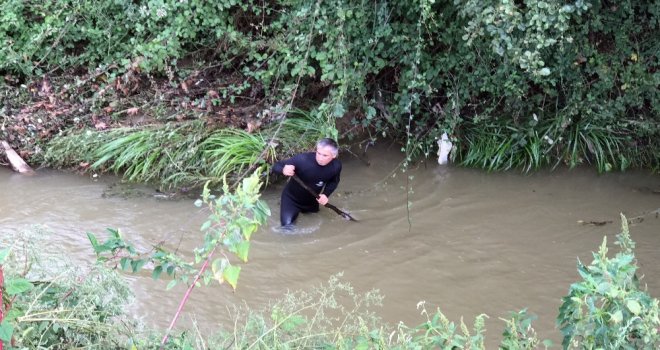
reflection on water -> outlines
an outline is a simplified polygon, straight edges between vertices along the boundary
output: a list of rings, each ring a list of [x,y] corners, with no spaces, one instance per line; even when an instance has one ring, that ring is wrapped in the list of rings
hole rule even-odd
[[[524,175],[516,173],[493,173],[429,164],[392,178],[387,176],[400,159],[398,154],[382,149],[375,152],[368,167],[358,160],[345,158],[341,185],[331,199],[332,203],[352,214],[359,222],[349,222],[323,207],[318,214],[301,215],[292,235],[279,229],[279,198],[281,185],[266,190],[263,196],[273,211],[267,225],[254,235],[248,264],[243,264],[237,292],[232,294],[225,286],[211,286],[195,290],[185,311],[210,328],[228,322],[228,305],[244,304],[258,310],[288,290],[307,289],[324,282],[338,271],[360,292],[378,288],[385,297],[384,307],[377,311],[387,322],[415,325],[423,321],[415,306],[422,299],[431,310],[436,305],[454,322],[464,316],[467,324],[479,313],[488,313],[488,348],[497,343],[504,324],[498,318],[526,307],[540,317],[534,324],[541,337],[559,342],[559,333],[554,324],[561,298],[579,277],[576,271],[577,257],[587,263],[606,235],[611,243],[619,230],[619,212],[633,218],[660,208],[660,177],[637,171],[599,175],[590,169],[560,170]],[[151,189],[141,185],[142,196],[128,199],[103,194],[119,180],[111,177],[96,179],[42,170],[34,177],[24,177],[0,168],[0,234],[25,228],[36,223],[45,225],[52,233],[48,239],[78,261],[90,261],[94,259],[85,232],[103,233],[106,227],[120,227],[126,238],[145,250],[162,240],[171,248],[186,253],[201,244],[202,236],[198,229],[208,213],[193,206],[193,200],[164,201],[150,195]],[[135,316],[152,324],[166,327],[183,293],[183,285],[165,292],[167,282],[151,280],[148,273],[127,277],[136,292]],[[660,220],[649,214],[630,228],[642,274],[652,296],[660,296]],[[605,226],[581,225],[580,221],[613,221]]]

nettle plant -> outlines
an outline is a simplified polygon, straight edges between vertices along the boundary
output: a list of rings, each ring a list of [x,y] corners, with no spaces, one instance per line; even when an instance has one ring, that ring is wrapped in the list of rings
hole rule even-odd
[[[100,243],[94,234],[87,233],[99,261],[124,270],[136,272],[146,266],[153,267],[152,278],[159,279],[163,271],[172,278],[167,287],[169,289],[180,283],[188,283],[188,288],[170,325],[163,339],[163,344],[167,343],[168,336],[194,287],[210,284],[213,280],[222,283],[227,282],[235,291],[241,269],[238,264],[232,264],[226,252],[231,252],[243,262],[247,262],[251,235],[264,223],[270,214],[270,210],[265,202],[259,199],[261,183],[258,170],[244,180],[232,193],[225,180],[222,195],[218,197],[211,194],[207,185],[204,189],[201,200],[195,202],[198,207],[206,205],[210,212],[208,219],[201,225],[201,230],[204,234],[202,245],[194,250],[194,257],[192,261],[167,250],[160,246],[147,253],[140,253],[129,243],[125,241],[118,230],[108,229],[110,235],[105,242]],[[216,257],[218,252],[221,257]]]
[[[578,271],[584,281],[572,284],[568,295],[564,297],[557,321],[563,335],[563,349],[658,349],[660,345],[659,299],[651,298],[646,291],[640,289],[640,282],[636,273],[637,267],[634,252],[635,243],[630,238],[627,219],[622,214],[622,231],[617,237],[616,243],[622,250],[612,258],[608,258],[607,238],[605,237],[599,251],[593,254],[594,261],[587,267],[578,260]]]

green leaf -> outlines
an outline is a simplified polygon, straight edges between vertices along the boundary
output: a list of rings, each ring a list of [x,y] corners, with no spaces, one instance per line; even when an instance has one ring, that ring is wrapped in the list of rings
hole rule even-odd
[[[211,226],[212,225],[212,221],[208,220],[205,222],[204,222],[200,229],[200,231],[204,231],[208,230]]]
[[[339,103],[338,103],[334,105],[333,113],[333,117],[334,116],[338,118],[342,117],[344,115],[345,111],[343,104]]]
[[[97,253],[98,255],[99,251],[99,245],[97,240],[94,234],[87,232],[87,236],[96,254]]]
[[[224,270],[229,262],[227,260],[223,258],[224,259],[217,259],[213,261],[211,265],[211,269],[215,278],[220,282],[218,283],[223,283],[224,279],[223,274]]]
[[[224,280],[225,280],[231,285],[234,290],[236,289],[237,283],[241,268],[240,266],[228,266],[228,267],[224,269],[223,274],[222,273]]]
[[[129,269],[131,261],[129,258],[125,257],[124,257],[120,259],[120,266],[123,271],[127,271]]]
[[[141,259],[139,260],[135,260],[131,262],[131,264],[132,272],[135,273],[139,271],[146,263],[146,260]]]
[[[174,280],[170,281],[166,287],[166,290],[169,290],[176,286],[178,282],[177,281],[175,278]]]
[[[251,237],[252,234],[257,230],[258,226],[253,221],[248,219],[244,217],[240,217],[237,221],[237,223],[240,228],[244,238],[249,241]]]
[[[10,342],[13,334],[14,328],[14,327],[9,321],[5,320],[0,324],[0,340],[4,341],[5,342]]]
[[[247,262],[248,260],[248,254],[250,246],[250,242],[248,241],[244,241],[239,243],[236,245],[236,254],[243,262]]]
[[[155,280],[159,279],[159,277],[161,274],[163,270],[163,266],[161,265],[159,265],[155,267],[152,274],[152,278]]]
[[[15,295],[23,293],[33,288],[33,284],[27,280],[22,278],[17,278],[15,279],[10,279],[5,282],[5,290],[8,295]]]
[[[616,324],[620,323],[623,319],[623,315],[621,311],[622,310],[618,310],[613,314],[611,314],[611,320]]]
[[[626,304],[627,308],[634,314],[638,316],[641,311],[641,305],[635,300],[628,300]]]
[[[4,316],[4,320],[8,321],[12,321],[16,319],[25,315],[25,311],[15,307],[11,307],[8,311],[7,310]]]
[[[4,263],[5,260],[9,254],[10,250],[11,249],[8,248],[0,250],[0,264]]]
[[[369,348],[369,344],[367,340],[363,336],[359,336],[357,340],[357,344],[355,347],[356,350],[368,350]]]
[[[107,231],[112,235],[110,236],[116,239],[121,239],[121,234],[119,230],[120,229],[117,229],[107,228]]]

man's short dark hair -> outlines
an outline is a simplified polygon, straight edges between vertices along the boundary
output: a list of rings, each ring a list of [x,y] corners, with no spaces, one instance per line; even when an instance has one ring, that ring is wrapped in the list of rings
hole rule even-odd
[[[316,147],[331,147],[335,156],[338,154],[338,145],[336,141],[330,138],[322,138],[317,142]]]

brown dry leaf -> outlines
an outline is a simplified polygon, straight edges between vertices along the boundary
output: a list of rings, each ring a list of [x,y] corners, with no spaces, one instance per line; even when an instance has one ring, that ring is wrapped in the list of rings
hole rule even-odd
[[[131,107],[133,108],[128,108],[127,110],[127,114],[130,115],[137,115],[139,112],[139,108],[137,107]]]
[[[96,123],[95,124],[95,128],[98,130],[104,130],[108,128],[108,126],[105,122],[101,121],[100,121]]]
[[[113,112],[113,108],[110,106],[106,106],[108,107],[103,108],[104,112],[108,113],[109,114]]]
[[[128,94],[128,88],[124,86],[125,85],[121,83],[120,79],[117,79],[115,85],[115,89],[120,91],[124,93],[125,95]]]
[[[185,91],[183,92],[189,93],[189,90],[188,85],[185,81],[181,83],[181,88]]]
[[[247,122],[247,132],[250,133],[256,132],[260,128],[261,124],[261,122],[257,120],[251,120]]]
[[[44,77],[42,81],[40,90],[40,94],[48,96],[49,95],[52,93],[52,87],[47,78],[48,77]]]
[[[218,98],[219,96],[218,92],[214,90],[210,90],[206,93],[212,98]]]

